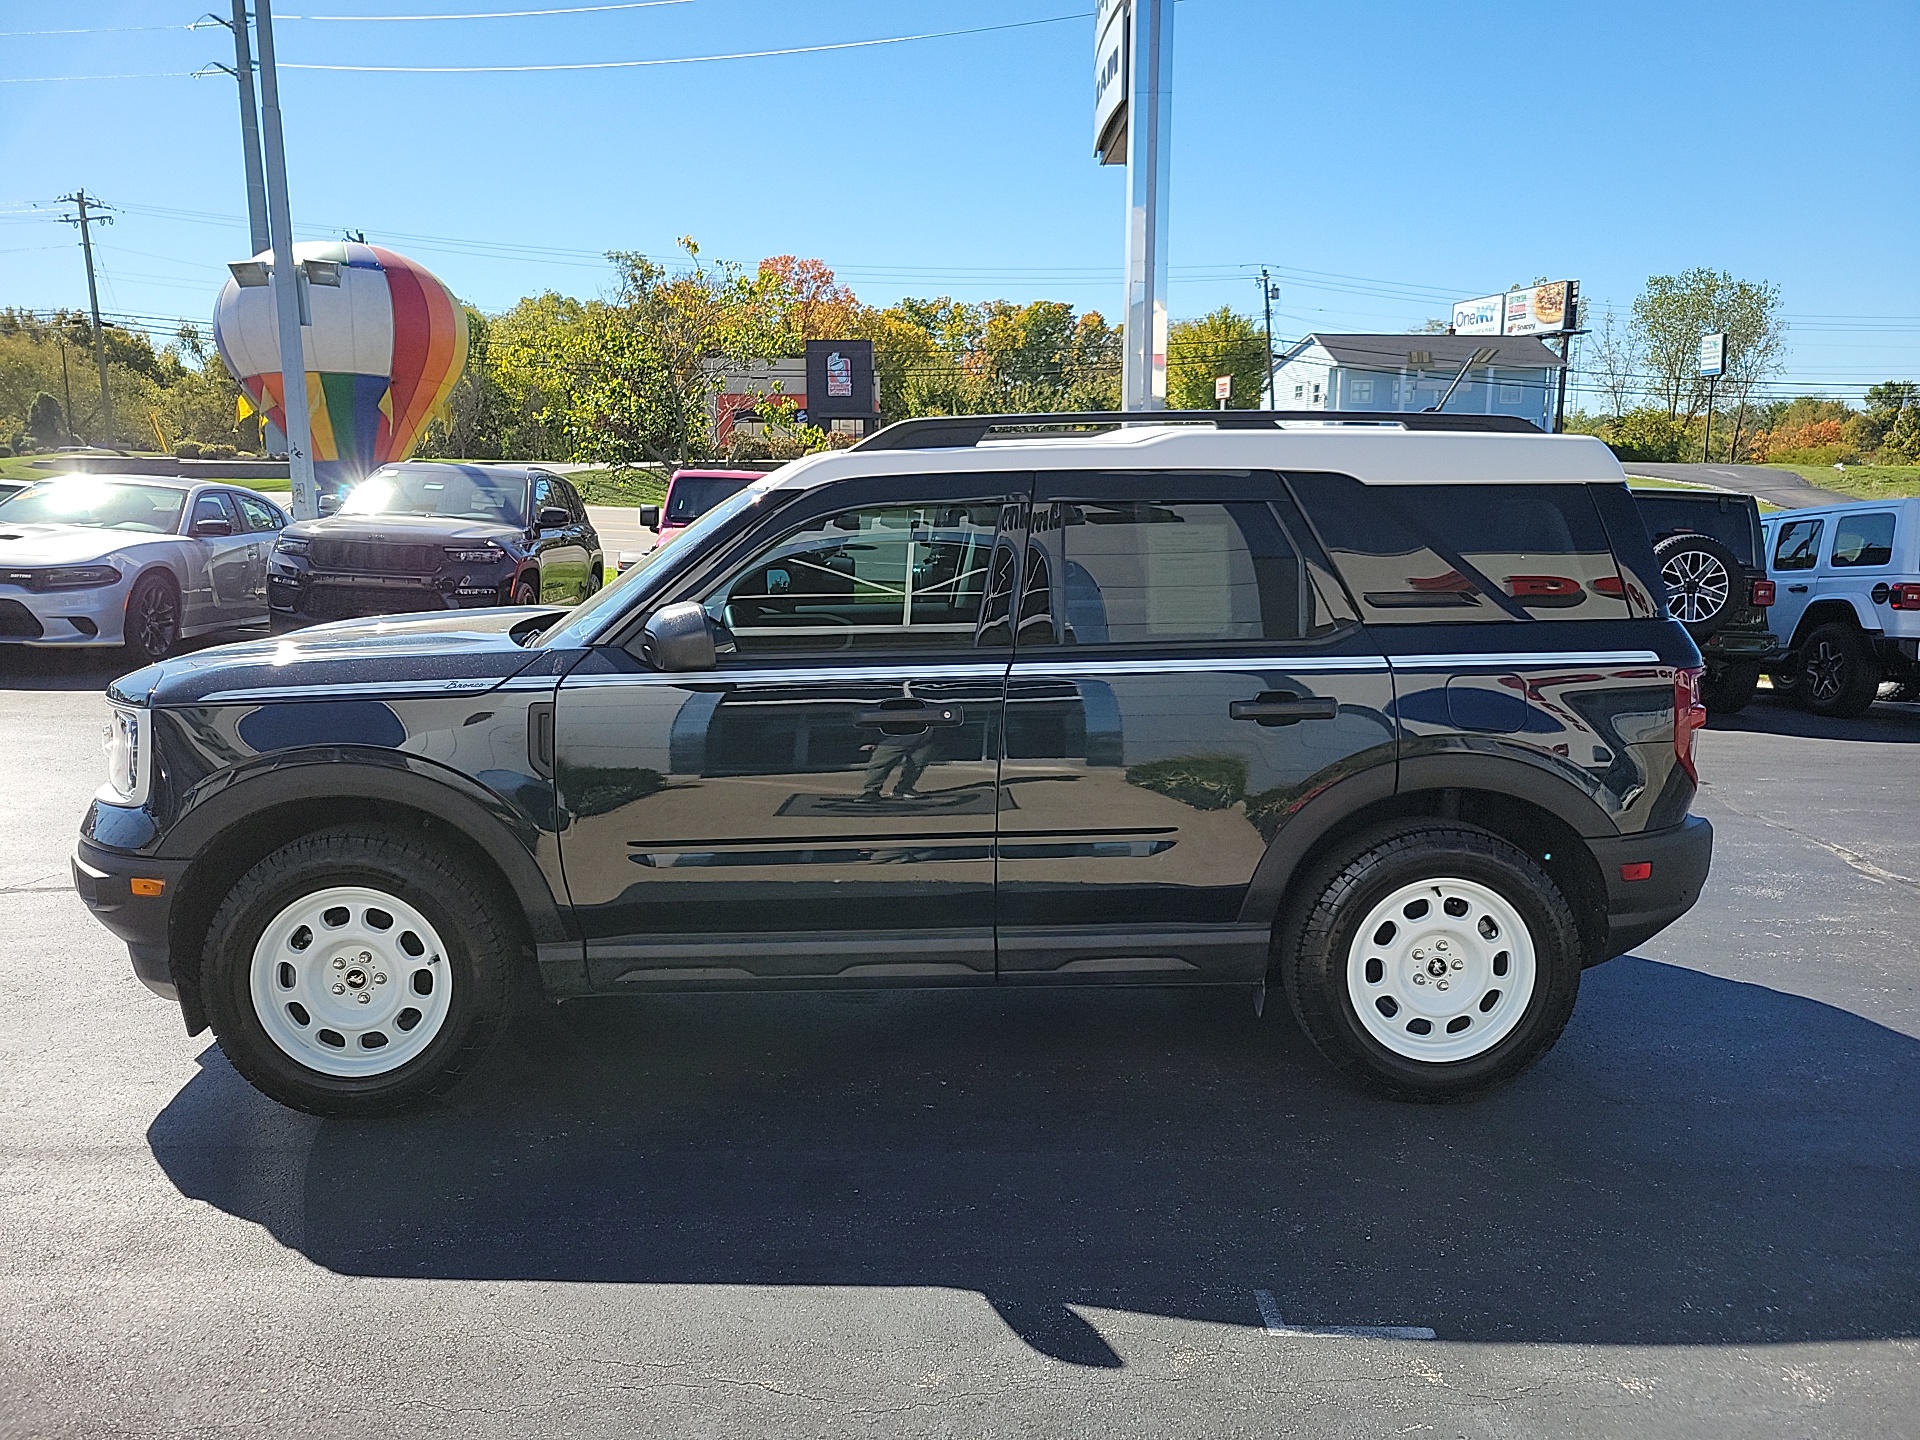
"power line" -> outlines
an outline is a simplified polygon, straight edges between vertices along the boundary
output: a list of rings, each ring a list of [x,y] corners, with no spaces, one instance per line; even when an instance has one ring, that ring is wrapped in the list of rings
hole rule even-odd
[[[627,0],[627,3],[611,3],[543,9],[479,12],[458,14],[370,15],[282,15],[277,18],[283,21],[333,22],[391,22],[460,21],[481,19],[538,17],[636,10],[693,3],[693,0]]]
[[[286,62],[280,68],[314,71],[390,74],[486,74],[596,71],[767,58],[867,48],[1036,27],[1090,17],[1091,11],[1019,22],[863,40],[710,55],[651,59],[492,66],[377,66]]]

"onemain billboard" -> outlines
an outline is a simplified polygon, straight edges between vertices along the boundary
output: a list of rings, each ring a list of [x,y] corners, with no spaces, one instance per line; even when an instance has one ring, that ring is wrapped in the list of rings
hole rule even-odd
[[[1453,307],[1451,332],[1463,336],[1493,335],[1532,336],[1564,334],[1578,327],[1578,281],[1548,283],[1456,303]]]

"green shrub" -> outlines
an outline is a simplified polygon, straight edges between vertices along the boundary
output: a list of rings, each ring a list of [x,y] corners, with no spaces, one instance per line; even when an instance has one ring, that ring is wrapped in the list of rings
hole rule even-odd
[[[1686,427],[1682,422],[1655,408],[1641,408],[1627,412],[1612,423],[1606,438],[1617,457],[1624,461],[1670,463],[1682,460],[1686,439]]]
[[[197,460],[203,458],[202,446],[195,442],[184,441],[175,444],[173,451],[174,458],[185,460]]]
[[[1129,768],[1126,773],[1128,783],[1160,793],[1201,810],[1226,809],[1244,797],[1248,774],[1247,762],[1238,758],[1196,756],[1147,763]]]

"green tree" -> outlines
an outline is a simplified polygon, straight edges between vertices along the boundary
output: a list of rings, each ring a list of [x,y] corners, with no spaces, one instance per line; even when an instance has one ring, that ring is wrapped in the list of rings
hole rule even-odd
[[[1215,407],[1214,390],[1216,378],[1225,374],[1233,379],[1229,408],[1248,409],[1260,408],[1267,378],[1266,347],[1263,332],[1255,321],[1225,306],[1199,319],[1177,322],[1170,328],[1168,344],[1168,406],[1177,409],[1207,409]]]
[[[65,419],[59,400],[52,394],[42,391],[35,396],[28,407],[24,425],[27,435],[41,448],[52,448],[65,440]]]
[[[1702,336],[1724,332],[1727,337],[1726,370],[1717,387],[1734,416],[1729,439],[1730,453],[1737,459],[1754,423],[1752,399],[1756,387],[1780,368],[1785,340],[1779,288],[1769,283],[1735,280],[1730,274],[1696,267],[1675,276],[1652,276],[1634,303],[1631,335],[1649,373],[1649,391],[1665,408],[1669,417],[1691,421],[1704,410],[1709,387],[1698,375],[1698,347]]]

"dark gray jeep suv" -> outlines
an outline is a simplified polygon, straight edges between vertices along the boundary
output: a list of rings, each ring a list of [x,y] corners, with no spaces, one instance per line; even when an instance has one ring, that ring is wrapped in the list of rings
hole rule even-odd
[[[1606,447],[1490,419],[1207,413],[906,421],[848,450],[797,461],[725,501],[649,562],[574,609],[467,612],[325,626],[268,643],[217,648],[133,673],[111,689],[110,778],[86,816],[74,869],[80,895],[130,947],[136,972],[268,1095],[318,1114],[381,1112],[443,1090],[471,1066],[508,1015],[517,970],[532,966],[549,997],[783,987],[1279,984],[1313,1043],[1341,1070],[1399,1097],[1460,1099],[1515,1076],[1551,1047],[1572,1011],[1582,970],[1643,942],[1693,905],[1709,866],[1711,829],[1690,815],[1700,656],[1665,604],[1646,532]]]

